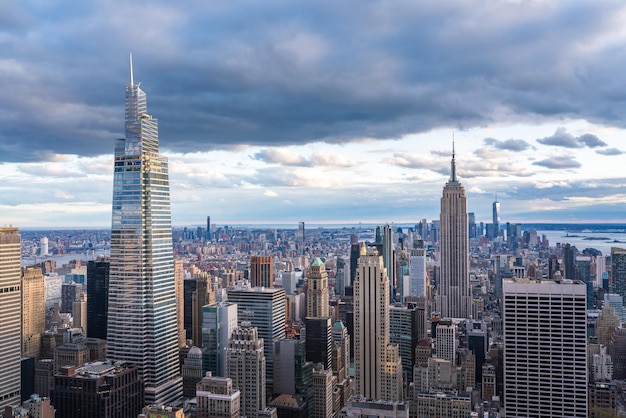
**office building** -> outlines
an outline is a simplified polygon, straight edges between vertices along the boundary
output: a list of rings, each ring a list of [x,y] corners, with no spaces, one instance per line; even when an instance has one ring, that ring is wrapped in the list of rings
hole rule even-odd
[[[20,392],[21,348],[21,266],[21,238],[18,228],[8,227],[2,227],[0,231],[0,352],[0,402],[0,411],[6,406],[16,406],[20,404],[21,396]]]
[[[211,221],[210,216],[207,216],[207,221],[206,238],[204,238],[208,241],[211,241],[212,239]]]
[[[497,199],[497,195],[496,193],[495,199],[492,205],[492,218],[493,232],[493,236],[489,238],[496,239],[500,234],[500,203]]]
[[[452,364],[456,364],[456,354],[458,346],[457,330],[457,326],[449,321],[441,320],[436,326],[435,351],[436,355],[438,358],[450,361]]]
[[[457,180],[455,154],[453,149],[451,164],[451,175],[443,190],[443,195],[441,199],[440,227],[441,231],[440,259],[441,276],[437,284],[437,291],[436,306],[442,317],[455,318],[468,318],[471,314],[472,299],[469,281],[469,245],[468,232],[467,201],[464,186]]]
[[[233,388],[233,383],[232,379],[224,377],[213,377],[209,371],[197,385],[196,393],[197,401],[197,418],[239,418],[241,415],[241,405],[242,399],[240,391]]]
[[[58,418],[82,418],[105,417],[134,418],[141,412],[143,405],[143,388],[136,366],[126,363],[94,362],[78,368],[71,366],[62,368],[55,378],[54,388],[51,392],[52,403],[56,409]]]
[[[95,338],[106,339],[107,335],[108,300],[109,278],[109,269],[110,265],[109,261],[98,260],[94,261],[88,261],[87,268],[87,300],[89,301],[87,305],[87,336]]]
[[[419,239],[414,241],[413,246],[410,250],[410,278],[409,283],[408,296],[421,297],[427,297],[428,284],[426,264],[426,249],[423,240]]]
[[[383,258],[383,265],[386,269],[389,282],[389,303],[393,303],[395,300],[395,289],[397,285],[397,278],[395,277],[396,271],[396,265],[393,232],[388,224],[385,224],[382,229],[382,250],[381,254]]]
[[[174,260],[174,271],[175,289],[176,311],[178,338],[178,346],[184,346],[186,342],[186,335],[184,325],[184,279],[183,260]]]
[[[332,362],[332,321],[329,314],[328,275],[324,263],[317,257],[309,269],[309,276],[307,282],[307,316],[304,322],[305,327],[307,360],[316,363],[321,363],[325,369],[330,369]]]
[[[299,222],[298,225],[297,242],[302,243],[303,243],[306,241],[305,230],[305,222]]]
[[[518,280],[504,280],[503,287],[504,367],[504,405],[506,417],[587,417],[587,392],[586,301],[586,288],[583,282]]]
[[[316,258],[309,269],[309,276],[307,280],[307,293],[306,297],[307,301],[307,317],[316,318],[325,318],[329,316],[328,274],[324,264],[320,258]]]
[[[611,277],[612,289],[611,293],[615,293],[618,294],[624,298],[626,297],[626,249],[617,247],[611,247]]]
[[[341,409],[339,416],[341,418],[409,418],[409,406],[407,403],[398,401],[387,401],[367,398],[359,395],[355,395],[350,397],[346,406]]]
[[[21,418],[55,418],[56,412],[49,398],[45,397],[41,397],[36,394],[34,394],[19,406],[15,407],[9,407],[3,411],[4,415],[0,414],[1,417],[6,418],[18,417]]]
[[[364,244],[361,249],[356,277],[354,285],[354,355],[355,379],[355,393],[370,398],[392,401],[402,399],[402,367],[398,345],[391,345],[389,339],[389,282],[382,258],[376,251],[368,253]]]
[[[461,394],[454,391],[447,391],[432,389],[427,392],[420,392],[417,398],[417,417],[440,418],[464,418],[471,417],[472,409],[472,400],[470,394]]]
[[[196,396],[196,386],[202,379],[204,375],[203,372],[203,354],[200,348],[192,346],[188,351],[181,365],[181,373],[183,381],[183,396],[185,397],[192,398]]]
[[[232,379],[233,388],[241,392],[241,415],[250,418],[257,418],[260,412],[266,408],[266,385],[265,381],[266,361],[264,354],[264,339],[260,338],[257,329],[248,322],[243,322],[241,327],[236,328],[231,335],[226,352],[226,377]]]
[[[250,282],[252,287],[263,287],[272,288],[274,280],[274,264],[272,256],[252,256],[250,260]]]
[[[72,313],[74,300],[75,302],[83,292],[83,285],[71,282],[66,284],[62,284],[61,308],[60,311],[62,313]]]
[[[313,370],[312,379],[312,401],[310,407],[310,412],[309,417],[314,418],[331,418],[334,416],[333,399],[333,391],[335,379],[331,370],[320,368]]]
[[[41,346],[41,341],[42,335],[45,330],[45,299],[44,278],[41,269],[34,267],[30,267],[22,270],[22,356],[26,356],[39,358]]]
[[[273,392],[279,394],[285,394],[299,397],[308,408],[312,397],[312,385],[313,363],[306,360],[305,342],[302,340],[290,339],[287,339],[276,342],[275,347],[276,360],[274,385]]]
[[[248,288],[242,287],[242,288],[227,289],[227,297],[229,301],[237,304],[237,311],[239,326],[248,321],[252,326],[257,328],[259,337],[264,340],[264,355],[266,360],[267,368],[265,376],[268,391],[271,391],[273,386],[274,356],[274,343],[285,338],[285,328],[286,312],[285,307],[286,301],[286,297],[284,289],[276,288],[260,288],[262,287]]]
[[[125,138],[116,140],[115,152],[108,310],[107,327],[108,355],[111,359],[136,364],[145,386],[145,403],[150,404],[165,404],[182,396],[182,379],[179,374],[178,351],[178,331],[176,309],[168,166],[167,158],[159,154],[157,120],[152,118],[147,112],[146,96],[139,84],[134,82],[131,58],[130,81],[126,88],[125,113]]]
[[[395,344],[399,347],[399,354],[402,361],[403,377],[404,381],[412,381],[413,368],[415,355],[414,354],[419,340],[418,331],[419,312],[417,308],[405,306],[390,306],[389,310],[390,318],[389,329],[390,339],[390,343]]]
[[[233,330],[238,326],[237,304],[229,301],[202,306],[202,337],[203,371],[205,372],[210,371],[213,376],[225,376],[225,352],[228,342]]]
[[[568,280],[575,280],[576,278],[575,260],[576,254],[576,247],[572,247],[569,243],[563,244],[563,277]]]
[[[72,303],[72,324],[74,328],[81,328],[86,335],[88,331],[87,316],[87,294],[81,293],[76,300]]]
[[[332,363],[332,369],[337,381],[337,386],[339,393],[339,403],[342,407],[345,406],[352,391],[352,380],[350,377],[350,339],[347,328],[339,319],[333,326],[332,332],[333,340]]]
[[[193,344],[199,347],[202,347],[202,331],[203,307],[207,305],[213,305],[216,301],[216,293],[213,287],[213,277],[208,273],[200,272],[196,274],[196,288],[192,295],[192,336]]]

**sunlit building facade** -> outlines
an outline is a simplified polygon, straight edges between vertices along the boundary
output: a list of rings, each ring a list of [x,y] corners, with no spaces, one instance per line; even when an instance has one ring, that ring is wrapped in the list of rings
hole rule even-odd
[[[147,114],[146,94],[141,90],[139,82],[134,84],[131,59],[130,83],[126,87],[125,120],[125,138],[116,140],[114,176],[108,311],[108,356],[112,359],[136,364],[145,386],[145,402],[152,404],[168,403],[182,395],[182,379],[179,374],[178,355],[178,334],[171,224],[168,165],[167,158],[158,153],[158,133],[157,120]]]

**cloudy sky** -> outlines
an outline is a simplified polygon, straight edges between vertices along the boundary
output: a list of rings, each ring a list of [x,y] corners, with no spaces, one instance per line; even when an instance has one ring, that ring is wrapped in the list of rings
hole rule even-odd
[[[459,177],[468,191],[469,207],[479,220],[488,221],[495,192],[499,197],[504,222],[626,222],[626,153],[626,3],[600,0],[370,1],[359,0],[306,2],[281,0],[245,1],[89,1],[3,0],[0,7],[0,223],[22,226],[110,226],[114,139],[123,136],[124,88],[129,79],[128,52],[133,51],[135,79],[147,93],[149,113],[159,120],[161,151],[169,157],[173,224],[178,225],[201,224],[208,214],[216,224],[255,223],[407,222],[438,218],[440,193],[448,177],[453,135],[455,139]]]

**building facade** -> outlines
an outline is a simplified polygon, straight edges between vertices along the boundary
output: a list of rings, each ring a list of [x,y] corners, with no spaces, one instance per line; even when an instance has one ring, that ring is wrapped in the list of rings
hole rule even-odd
[[[147,404],[161,404],[172,401],[182,395],[182,379],[179,374],[178,353],[178,332],[176,308],[168,167],[167,158],[158,153],[158,122],[147,113],[146,95],[134,81],[131,60],[130,81],[126,88],[125,113],[125,138],[116,140],[112,211],[111,247],[107,328],[108,354],[111,359],[137,364],[139,374],[145,383],[145,400]]]
[[[21,343],[21,272],[20,268],[21,258],[21,238],[18,228],[6,227],[0,229],[0,354],[0,403],[0,411],[6,406],[16,406],[20,404]]]
[[[272,288],[274,279],[274,264],[272,256],[252,256],[250,260],[250,282],[253,287],[265,287]]]
[[[587,387],[588,377],[586,336],[586,287],[584,283],[564,281],[504,280],[503,287],[504,367],[504,405],[506,417],[587,417]]]
[[[100,260],[96,261],[92,260],[87,263],[87,300],[89,301],[87,305],[87,336],[102,339],[107,339],[108,294],[109,284],[109,269],[110,265],[109,261]]]
[[[383,264],[382,257],[376,251],[368,253],[363,245],[361,251],[354,286],[354,356],[355,378],[355,393],[369,398],[393,401],[402,399],[402,367],[398,345],[389,344],[389,281]]]
[[[248,323],[244,323],[241,327],[236,328],[233,332],[226,350],[226,363],[227,377],[232,379],[233,388],[241,392],[241,415],[250,418],[257,418],[260,412],[266,408],[266,384],[265,380],[266,360],[264,353],[264,340],[259,337],[257,328],[253,327]]]
[[[443,195],[441,199],[440,226],[440,279],[437,284],[437,291],[436,306],[442,317],[457,318],[468,318],[471,314],[472,297],[469,281],[469,250],[467,200],[464,188],[457,178],[455,155],[453,150],[451,165],[451,175],[443,190]]]
[[[42,335],[45,330],[45,296],[44,279],[43,274],[40,268],[32,267],[22,270],[22,355],[39,358],[40,352]]]

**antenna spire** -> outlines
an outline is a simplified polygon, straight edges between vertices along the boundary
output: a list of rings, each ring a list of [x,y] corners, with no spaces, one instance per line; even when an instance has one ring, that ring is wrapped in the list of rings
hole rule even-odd
[[[129,52],[130,70],[130,85],[133,86],[134,86],[133,73],[133,66],[132,55],[132,51]]]
[[[454,133],[453,132],[452,149],[451,172],[450,181],[451,182],[457,182],[456,172],[455,151]]]

